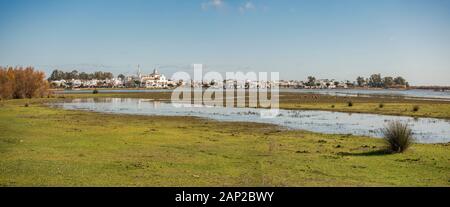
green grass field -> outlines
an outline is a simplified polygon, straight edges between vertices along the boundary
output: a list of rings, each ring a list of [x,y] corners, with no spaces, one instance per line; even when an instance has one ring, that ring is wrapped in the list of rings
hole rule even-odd
[[[450,186],[450,144],[416,144],[403,154],[385,154],[383,140],[349,135],[327,135],[301,131],[291,131],[283,130],[271,125],[229,122],[220,122],[190,117],[161,117],[103,114],[83,111],[69,111],[47,107],[41,104],[48,99],[0,101],[0,186]],[[30,103],[30,107],[25,107],[24,103]],[[103,94],[97,94],[101,96],[112,96]]]

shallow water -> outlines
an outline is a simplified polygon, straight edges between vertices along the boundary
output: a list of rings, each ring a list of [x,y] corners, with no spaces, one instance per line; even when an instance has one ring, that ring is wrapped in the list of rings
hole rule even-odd
[[[349,113],[322,111],[279,110],[279,115],[274,118],[262,118],[259,114],[265,111],[264,109],[246,108],[230,108],[185,104],[175,104],[164,102],[154,101],[150,99],[114,98],[89,98],[87,99],[74,99],[59,103],[52,103],[51,106],[60,107],[66,109],[87,110],[99,112],[111,113],[145,115],[182,116],[193,116],[218,120],[223,121],[242,121],[274,124],[291,129],[299,129],[322,133],[337,134],[350,134],[377,137],[381,136],[380,129],[384,127],[389,121],[398,120],[409,124],[412,129],[417,142],[426,143],[443,143],[450,142],[450,120],[429,118],[415,118],[403,116],[376,115],[374,114]]]
[[[415,89],[409,90],[387,89],[373,89],[369,90],[359,89],[280,89],[279,92],[304,93],[309,93],[329,95],[336,96],[375,96],[373,95],[382,96],[395,97],[397,96],[414,99],[423,100],[432,100],[436,99],[446,101],[450,101],[450,91],[441,91],[427,90]],[[103,93],[140,93],[163,92],[169,92],[173,90],[167,89],[142,89],[138,90],[134,89],[105,89],[98,92]],[[63,91],[55,91],[55,93],[69,94],[86,93],[92,93],[93,90],[65,90]]]
[[[373,95],[382,96],[395,97],[397,96],[414,99],[423,100],[432,100],[437,99],[439,100],[450,101],[450,91],[437,91],[431,90],[413,89],[409,90],[389,89],[372,89],[368,90],[360,89],[285,89],[279,91],[290,92],[294,92],[309,93],[329,95],[336,96],[375,96]]]

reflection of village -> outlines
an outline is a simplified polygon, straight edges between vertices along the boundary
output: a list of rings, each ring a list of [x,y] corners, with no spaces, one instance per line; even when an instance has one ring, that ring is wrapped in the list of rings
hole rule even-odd
[[[119,76],[115,78],[95,79],[78,79],[78,78],[54,80],[50,81],[52,87],[57,88],[144,88],[167,89],[178,87],[201,88],[234,89],[270,88],[278,86],[280,88],[298,88],[315,89],[338,88],[344,88],[353,87],[356,83],[348,81],[337,81],[333,79],[321,79],[304,81],[292,80],[267,81],[245,80],[237,80],[229,79],[221,81],[213,80],[194,81],[192,80],[173,80],[169,79],[163,74],[156,69],[154,69],[152,73],[146,75],[141,73],[140,67],[138,68],[138,72],[135,74],[127,76]]]

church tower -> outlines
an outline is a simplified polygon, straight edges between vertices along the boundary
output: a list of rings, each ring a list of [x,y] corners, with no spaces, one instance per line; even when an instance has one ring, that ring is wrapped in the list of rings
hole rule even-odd
[[[140,80],[142,76],[141,75],[141,71],[139,63],[138,66],[138,71],[137,75]]]

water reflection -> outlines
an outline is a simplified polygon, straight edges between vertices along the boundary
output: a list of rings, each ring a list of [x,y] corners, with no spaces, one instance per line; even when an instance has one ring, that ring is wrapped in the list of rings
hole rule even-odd
[[[63,103],[54,103],[53,106],[69,109],[89,110],[98,112],[149,115],[186,116],[194,116],[213,119],[223,121],[244,121],[275,124],[281,126],[293,129],[299,129],[323,133],[342,134],[351,134],[377,137],[381,136],[380,129],[385,126],[388,121],[398,120],[408,123],[412,128],[418,142],[427,143],[442,143],[450,141],[450,124],[449,120],[439,119],[396,116],[354,113],[353,114],[347,113],[323,111],[316,111],[310,110],[306,111],[296,110],[279,110],[279,115],[275,118],[261,118],[260,114],[264,110],[252,108],[240,108],[205,106],[186,103],[180,103],[174,104],[147,99],[115,98],[92,98],[88,99],[77,99],[69,100]]]

